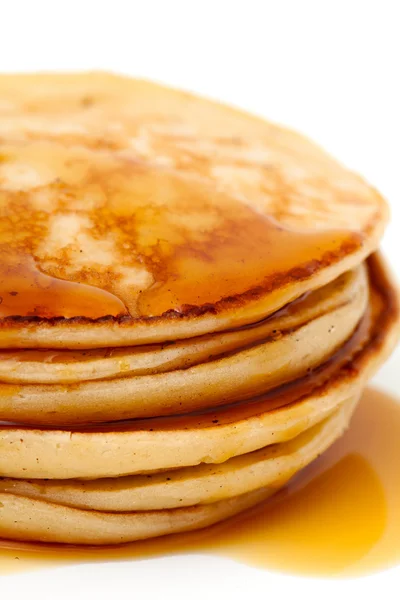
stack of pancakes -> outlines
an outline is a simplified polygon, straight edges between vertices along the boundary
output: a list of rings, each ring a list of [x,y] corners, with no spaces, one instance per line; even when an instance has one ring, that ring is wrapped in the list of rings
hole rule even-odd
[[[0,538],[87,544],[119,543],[207,526],[266,499],[325,449],[345,430],[365,383],[394,347],[398,332],[399,311],[397,293],[380,255],[376,253],[388,216],[386,204],[374,189],[301,136],[222,105],[149,83],[103,74],[3,76],[0,88]]]

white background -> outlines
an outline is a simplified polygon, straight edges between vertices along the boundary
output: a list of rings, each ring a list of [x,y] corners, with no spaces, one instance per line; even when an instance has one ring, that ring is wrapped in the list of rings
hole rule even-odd
[[[104,69],[153,79],[199,92],[240,106],[307,133],[342,161],[360,172],[388,198],[392,207],[393,221],[384,240],[385,249],[400,276],[400,1],[321,0],[317,1],[196,0],[84,1],[0,0],[0,71],[73,70]],[[0,597],[53,599],[76,598],[212,598],[274,598],[299,597],[349,598],[355,595],[396,597],[400,584],[400,569],[363,579],[330,582],[293,578],[268,573],[213,557],[171,557],[138,563],[85,566],[0,578]],[[378,377],[378,383],[392,391],[398,391],[400,355],[398,351]]]

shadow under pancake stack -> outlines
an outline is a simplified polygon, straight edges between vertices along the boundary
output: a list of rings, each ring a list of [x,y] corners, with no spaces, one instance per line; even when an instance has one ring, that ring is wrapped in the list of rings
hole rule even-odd
[[[302,136],[228,107],[149,83],[100,73],[74,75],[2,76],[0,85],[0,537],[6,539],[81,544],[115,544],[206,527],[266,499],[334,442],[345,431],[364,386],[393,348],[399,335],[398,293],[378,248],[388,217],[386,204],[376,191]]]

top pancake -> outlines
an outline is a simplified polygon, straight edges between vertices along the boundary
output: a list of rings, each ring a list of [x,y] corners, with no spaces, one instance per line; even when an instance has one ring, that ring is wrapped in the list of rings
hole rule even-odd
[[[372,188],[301,136],[220,104],[146,82],[96,73],[72,75],[8,76],[0,77],[0,347],[59,347],[80,348],[132,345],[186,338],[240,326],[260,320],[307,291],[320,287],[359,263],[377,247],[387,219],[386,203]]]

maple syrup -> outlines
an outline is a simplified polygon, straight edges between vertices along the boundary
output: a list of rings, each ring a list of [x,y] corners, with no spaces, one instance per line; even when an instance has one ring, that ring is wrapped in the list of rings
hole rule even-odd
[[[8,177],[0,190],[0,317],[70,318],[75,317],[95,319],[106,316],[134,318],[159,316],[169,311],[188,314],[214,310],[220,301],[243,303],[310,277],[316,272],[362,247],[363,234],[347,230],[299,230],[288,228],[237,200],[234,196],[218,191],[198,178],[185,176],[113,155],[95,155],[82,148],[70,148],[43,142],[31,142],[28,146],[5,149],[2,164]],[[15,173],[21,175],[19,168],[28,180],[26,189],[15,191]]]
[[[8,542],[4,541],[0,556],[0,574],[4,574],[67,564],[116,560],[121,561],[183,553],[207,553],[226,557],[255,566],[295,574],[334,576],[355,575],[382,569],[395,565],[400,559],[400,479],[398,475],[398,463],[400,459],[400,403],[376,390],[370,389],[365,392],[346,434],[309,467],[304,470],[281,492],[272,499],[246,513],[205,530],[127,545],[119,548],[90,549]]]
[[[116,296],[105,290],[89,285],[77,282],[62,280],[42,273],[31,256],[20,255],[16,257],[8,257],[0,254],[2,261],[0,269],[0,317],[18,316],[27,317],[36,317],[48,319],[58,317],[72,318],[78,316],[94,319],[104,317],[105,315],[118,316],[127,313],[124,305]]]

